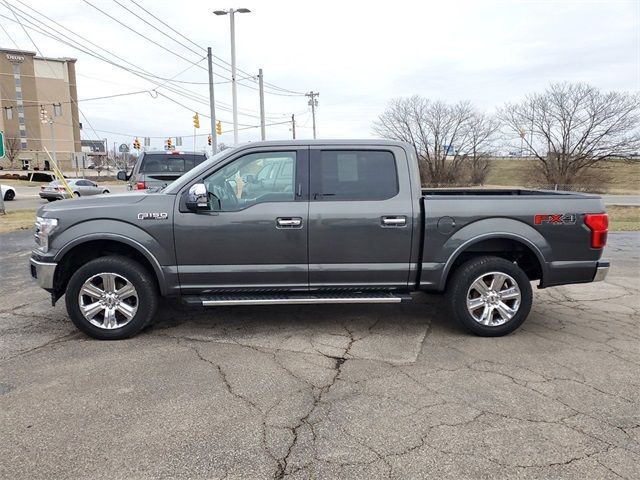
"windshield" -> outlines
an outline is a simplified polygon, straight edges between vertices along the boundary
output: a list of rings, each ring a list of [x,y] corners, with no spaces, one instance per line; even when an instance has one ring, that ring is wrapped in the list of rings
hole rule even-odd
[[[141,173],[183,173],[190,170],[204,161],[207,157],[203,154],[148,154],[143,156],[139,171]]]

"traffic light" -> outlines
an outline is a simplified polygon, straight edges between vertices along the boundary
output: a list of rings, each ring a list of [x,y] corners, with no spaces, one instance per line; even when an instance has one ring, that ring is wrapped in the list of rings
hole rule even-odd
[[[166,145],[169,150],[173,148],[172,138],[168,138],[166,141]]]
[[[140,142],[138,138],[135,138],[133,142],[133,148],[137,150],[140,150],[141,147]]]
[[[222,125],[220,121],[217,121],[216,126],[216,131],[217,135],[221,135],[222,133]]]
[[[210,135],[208,135],[208,145],[211,146],[212,144],[212,136]]]
[[[197,112],[196,112],[193,117],[193,122],[194,128],[200,128],[199,116]]]

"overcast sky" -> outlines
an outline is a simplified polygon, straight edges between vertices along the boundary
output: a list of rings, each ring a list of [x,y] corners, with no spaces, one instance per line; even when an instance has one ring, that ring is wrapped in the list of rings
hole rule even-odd
[[[217,0],[197,1],[135,0],[200,47],[212,46],[217,57],[230,61],[229,16],[214,16],[213,9],[248,7],[253,12],[236,15],[237,67],[253,75],[262,67],[267,82],[295,92],[318,91],[317,125],[319,138],[372,137],[371,125],[391,98],[420,94],[428,98],[455,101],[467,99],[488,112],[506,101],[515,101],[532,91],[542,90],[552,81],[583,81],[605,90],[640,90],[640,0],[458,1],[291,1]],[[129,0],[87,0],[93,4],[181,57],[147,41],[81,0],[8,0],[13,5],[49,24],[47,20],[27,8],[26,4],[63,25],[67,30],[56,27],[54,34],[75,32],[152,74],[169,79],[187,68],[174,79],[195,84],[179,84],[199,96],[208,97],[207,70],[192,65],[206,53],[159,23]],[[161,88],[157,91],[188,107],[182,107],[162,96],[154,99],[147,93],[103,100],[81,101],[83,138],[131,143],[133,137],[152,136],[152,146],[162,147],[162,136],[182,136],[186,148],[193,145],[192,111],[208,114],[208,104]],[[77,58],[78,99],[156,88],[163,80],[148,81],[30,30],[32,38],[44,56]],[[268,123],[284,122],[296,113],[298,138],[311,138],[311,117],[305,96],[267,95],[265,100]],[[232,142],[231,88],[229,83],[216,84],[217,113],[223,124],[222,142]],[[35,50],[34,45],[18,25],[0,16],[1,47]],[[239,85],[240,125],[258,126],[258,91]],[[291,138],[290,124],[267,127],[267,139]],[[240,141],[259,139],[259,128],[240,130]],[[191,51],[149,26],[149,22],[196,51]],[[0,14],[13,18],[4,0],[0,1]],[[199,134],[208,133],[208,119],[202,116]],[[215,65],[215,73],[229,79],[229,72]],[[196,148],[205,148],[206,137],[198,138]],[[246,84],[255,88],[255,82],[244,80]],[[116,2],[137,13],[129,12]]]

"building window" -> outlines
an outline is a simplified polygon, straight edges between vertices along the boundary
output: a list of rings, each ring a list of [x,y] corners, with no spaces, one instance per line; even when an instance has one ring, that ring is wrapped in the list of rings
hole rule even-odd
[[[53,106],[53,110],[54,116],[62,116],[62,109],[61,104],[54,104]]]
[[[8,120],[12,120],[13,118],[13,111],[12,107],[4,107],[5,113],[5,118]]]

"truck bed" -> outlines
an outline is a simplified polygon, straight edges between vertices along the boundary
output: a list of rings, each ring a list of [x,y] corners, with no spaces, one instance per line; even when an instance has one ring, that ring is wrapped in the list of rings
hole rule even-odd
[[[489,196],[562,196],[563,198],[580,197],[597,197],[593,195],[576,192],[535,189],[508,189],[460,188],[422,188],[421,192],[423,196],[480,196],[484,197]]]

